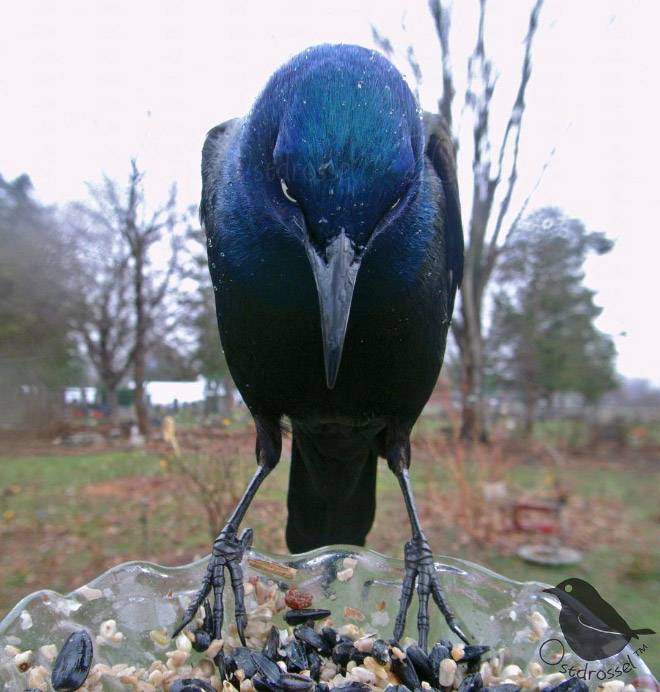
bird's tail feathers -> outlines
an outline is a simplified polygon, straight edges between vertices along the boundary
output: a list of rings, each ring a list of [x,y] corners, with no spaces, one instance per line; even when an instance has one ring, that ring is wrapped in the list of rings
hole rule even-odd
[[[363,454],[354,456],[347,455],[343,458],[325,458],[320,447],[294,431],[292,446],[292,458],[288,496],[288,517],[286,538],[289,549],[294,553],[304,552],[324,545],[341,544],[364,545],[375,515],[375,496],[377,456],[374,450],[362,449]]]
[[[649,635],[656,634],[655,630],[650,629],[646,628],[644,629],[638,629],[631,632],[632,637],[633,637],[637,639],[640,637],[637,635]]]

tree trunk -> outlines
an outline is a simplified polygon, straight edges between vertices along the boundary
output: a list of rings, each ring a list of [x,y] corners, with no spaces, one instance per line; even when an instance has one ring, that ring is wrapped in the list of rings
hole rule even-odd
[[[147,437],[149,430],[149,419],[145,388],[146,356],[146,335],[147,331],[144,289],[144,244],[140,242],[135,254],[135,291],[136,325],[135,359],[134,364],[135,394],[135,404],[138,428],[141,434]]]
[[[106,404],[109,409],[108,415],[111,425],[118,425],[118,390],[117,383],[105,383],[106,395]]]
[[[483,342],[481,318],[481,295],[483,288],[479,283],[479,275],[475,265],[475,255],[479,244],[473,243],[466,253],[459,318],[454,325],[454,331],[461,356],[461,381],[462,415],[461,439],[470,442],[486,441],[486,434],[482,386],[483,378]]]
[[[461,387],[462,409],[461,440],[470,442],[485,441],[486,435],[484,420],[484,406],[482,388],[482,368],[479,345],[474,343],[478,339],[473,339],[462,352],[461,369]]]
[[[532,393],[528,393],[526,400],[524,434],[525,438],[530,438],[532,435],[534,426],[536,409],[539,398]]]

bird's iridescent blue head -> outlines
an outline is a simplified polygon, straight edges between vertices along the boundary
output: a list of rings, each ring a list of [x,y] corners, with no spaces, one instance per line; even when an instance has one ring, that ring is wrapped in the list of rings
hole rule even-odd
[[[374,51],[347,45],[323,45],[302,52],[274,74],[250,113],[242,154],[247,168],[259,172],[258,181],[269,188],[273,215],[303,241],[315,278],[319,296],[328,387],[333,387],[336,381],[358,268],[371,240],[386,228],[416,194],[423,166],[424,134],[419,108],[404,78],[388,60]]]

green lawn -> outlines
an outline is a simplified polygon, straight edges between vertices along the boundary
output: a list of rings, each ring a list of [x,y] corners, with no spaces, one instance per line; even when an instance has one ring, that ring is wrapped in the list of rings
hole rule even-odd
[[[86,456],[57,456],[0,458],[0,617],[21,597],[42,587],[68,592],[115,564],[140,557],[167,564],[182,564],[210,549],[210,532],[206,516],[192,489],[163,467],[159,456],[145,452],[120,452]],[[658,508],[660,472],[649,464],[640,469],[632,465],[578,462],[571,460],[561,480],[570,487],[577,509],[590,526],[569,526],[568,537],[585,552],[581,564],[571,569],[550,569],[527,565],[509,551],[464,542],[459,527],[453,525],[444,509],[454,500],[455,491],[446,466],[417,462],[411,473],[428,536],[435,552],[470,559],[513,579],[542,581],[553,584],[573,575],[590,581],[634,627],[651,627],[660,633],[660,532]],[[246,519],[255,532],[255,547],[284,553],[285,501],[289,461],[285,458],[265,483]],[[380,467],[376,524],[368,540],[368,547],[399,557],[409,532],[397,481],[383,462]],[[505,479],[514,493],[541,485],[550,468],[521,464],[506,472]],[[240,489],[255,469],[252,455],[242,451],[235,458],[235,484]],[[660,672],[660,635],[646,638],[648,650],[644,658],[655,673]],[[531,535],[529,542],[543,540]]]

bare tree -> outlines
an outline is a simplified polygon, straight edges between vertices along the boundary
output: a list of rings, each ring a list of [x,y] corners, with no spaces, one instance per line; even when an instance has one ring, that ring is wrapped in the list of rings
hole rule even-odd
[[[118,389],[133,364],[135,340],[135,321],[132,306],[133,300],[129,253],[122,237],[103,224],[95,223],[97,211],[78,204],[71,207],[68,216],[68,224],[75,242],[77,258],[75,275],[71,278],[74,307],[72,318],[73,329],[80,339],[99,382],[104,389],[111,418],[115,423],[118,409]]]
[[[467,233],[464,269],[460,305],[454,316],[452,327],[461,358],[462,438],[471,440],[480,439],[485,435],[482,385],[484,364],[483,309],[485,293],[499,254],[506,243],[509,233],[503,233],[518,177],[518,162],[522,121],[526,106],[525,97],[532,70],[532,48],[543,0],[534,0],[530,12],[519,81],[502,140],[496,147],[491,136],[490,116],[498,75],[486,49],[484,30],[487,0],[479,0],[479,18],[475,45],[468,59],[468,80],[465,93],[462,115],[472,114],[473,123],[472,188],[472,205],[465,224]],[[453,116],[456,91],[450,50],[451,12],[438,0],[429,0],[429,7],[440,45],[442,60],[442,94],[437,105],[453,135],[455,147],[459,146],[456,130],[456,120]],[[385,53],[392,55],[392,43],[372,27],[373,39]],[[418,80],[421,73],[414,51],[410,49],[405,54],[413,74]],[[514,228],[524,211],[531,195],[531,191],[508,230]]]
[[[94,278],[94,269],[86,279],[98,282],[82,292],[81,297],[86,305],[87,325],[80,328],[91,360],[107,368],[104,372],[109,379],[118,383],[132,364],[135,383],[135,403],[138,426],[143,435],[148,432],[149,420],[145,391],[146,360],[158,329],[155,315],[163,323],[162,308],[176,264],[178,243],[175,232],[180,219],[176,209],[176,189],[173,185],[165,203],[149,212],[145,199],[144,175],[133,158],[127,186],[123,187],[106,176],[100,186],[88,186],[94,205],[80,206],[97,238],[106,238],[116,249],[113,255],[107,257],[101,275],[105,283]],[[162,253],[169,240],[169,257],[166,268],[159,269],[154,261],[154,250],[159,247]]]

